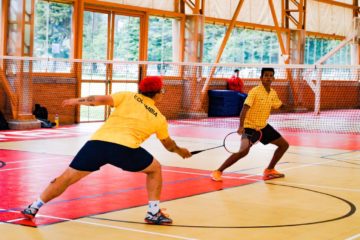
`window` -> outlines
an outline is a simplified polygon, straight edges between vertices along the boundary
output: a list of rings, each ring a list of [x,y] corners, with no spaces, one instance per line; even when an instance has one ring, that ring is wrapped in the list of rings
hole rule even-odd
[[[179,62],[179,41],[180,43],[179,35],[180,23],[177,19],[158,17],[152,16],[149,18],[148,47],[148,61],[171,62]],[[148,69],[149,73],[147,74],[156,75],[170,75],[175,73],[173,72],[178,70],[173,68],[167,64],[160,63],[152,68]]]
[[[333,49],[340,44],[341,40],[336,40],[326,39],[311,37],[307,37],[305,45],[305,59],[304,64],[313,64],[324,56]],[[346,65],[351,64],[351,56],[350,45],[347,45],[342,48],[335,54],[326,61],[325,64],[333,64]]]
[[[108,14],[104,13],[100,13],[88,11],[84,11],[83,32],[83,38],[82,57],[83,59],[100,60],[107,60],[108,50]],[[88,80],[105,80],[106,78],[107,65],[105,63],[93,62],[88,62],[82,64],[82,78]]]
[[[37,0],[35,4],[34,33],[34,42],[33,55],[34,57],[57,58],[63,58],[67,59],[70,58],[71,50],[72,17],[72,5],[66,4]],[[69,72],[70,68],[69,63],[54,61],[53,61],[45,66],[39,62],[35,62],[34,71],[47,72]]]
[[[121,15],[115,15],[114,38],[114,60],[125,61],[139,61],[140,37],[140,17],[127,16]],[[137,65],[131,64],[114,64],[112,74],[113,72],[112,79],[115,80],[138,80],[138,75],[139,69]]]
[[[223,52],[220,63],[258,64],[260,63],[269,64],[278,64],[280,51],[276,34],[272,32],[246,29],[242,28],[234,28]],[[213,63],[215,60],[221,45],[227,29],[225,25],[207,24],[205,25],[204,42],[204,49],[203,62]],[[261,74],[254,68],[243,68],[240,73],[240,77],[249,78],[256,78]],[[233,69],[219,67],[214,74],[215,77],[230,77],[233,73]],[[205,76],[210,73],[210,68],[203,68],[203,75]]]
[[[304,64],[314,64],[329,52],[333,49],[340,44],[341,40],[336,40],[326,39],[311,37],[307,37],[305,45],[305,57]],[[351,49],[349,44],[347,44],[336,53],[324,62],[324,65],[351,65]],[[322,79],[327,80],[354,80],[355,76],[351,69],[322,69]]]
[[[121,15],[115,15],[114,44],[114,60],[127,61],[139,61],[139,51],[140,29],[140,17],[125,16]]]
[[[275,64],[279,63],[279,46],[276,34],[272,32],[253,30],[241,28],[234,28],[228,41],[220,61],[222,63],[250,63],[248,64],[256,63]],[[226,32],[227,28],[226,26],[211,24],[206,24],[205,26],[204,53],[203,62],[214,62]]]

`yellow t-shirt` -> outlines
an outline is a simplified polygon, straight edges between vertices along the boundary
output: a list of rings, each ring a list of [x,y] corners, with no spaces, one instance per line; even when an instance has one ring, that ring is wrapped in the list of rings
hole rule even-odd
[[[282,103],[278,96],[276,92],[271,88],[269,94],[263,85],[260,85],[250,90],[244,104],[250,107],[245,117],[244,126],[246,128],[250,128],[254,129],[259,130],[263,128],[267,125],[267,121],[270,115],[272,107],[276,109],[281,107]]]
[[[152,99],[140,94],[131,92],[119,92],[111,95],[114,102],[114,110],[105,123],[92,135],[91,140],[98,140],[120,144],[132,148],[136,148],[155,132],[157,137],[159,140],[169,137],[167,120],[160,112],[154,104]]]

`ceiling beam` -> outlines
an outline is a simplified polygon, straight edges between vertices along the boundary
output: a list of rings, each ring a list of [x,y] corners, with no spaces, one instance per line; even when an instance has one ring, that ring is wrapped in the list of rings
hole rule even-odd
[[[356,9],[359,10],[360,8],[360,7],[359,7],[355,5],[339,2],[338,2],[334,0],[313,0],[315,1],[324,3],[338,6],[346,8]]]

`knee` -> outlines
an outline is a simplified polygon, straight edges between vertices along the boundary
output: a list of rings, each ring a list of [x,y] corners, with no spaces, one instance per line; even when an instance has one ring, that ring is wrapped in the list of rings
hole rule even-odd
[[[236,152],[236,157],[239,159],[245,156],[249,153],[250,148],[249,147],[243,150],[240,150],[237,154]]]
[[[153,164],[155,169],[160,170],[161,170],[162,166],[161,168],[161,165],[158,160],[154,158],[153,161],[153,163],[151,164]]]
[[[147,168],[143,170],[143,172],[148,173],[161,173],[161,167],[162,169],[161,165],[158,160],[154,158],[152,162]]]

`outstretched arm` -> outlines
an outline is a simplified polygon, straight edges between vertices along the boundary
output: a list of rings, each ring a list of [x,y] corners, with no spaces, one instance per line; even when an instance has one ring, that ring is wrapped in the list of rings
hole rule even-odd
[[[75,98],[67,99],[62,102],[62,106],[65,107],[65,106],[84,105],[89,106],[108,105],[113,106],[114,102],[113,103],[113,98],[109,95],[100,95],[98,96],[91,96],[79,98]]]
[[[191,157],[191,154],[188,149],[177,146],[176,142],[169,137],[168,138],[160,140],[163,145],[168,151],[177,153],[179,155],[183,158],[187,158]]]

